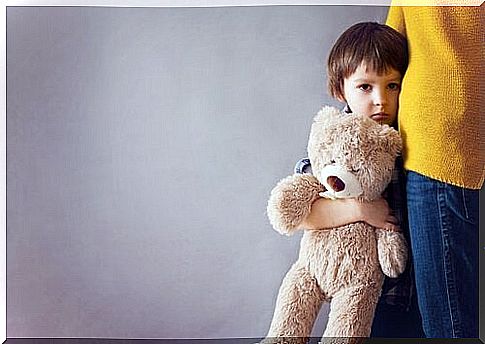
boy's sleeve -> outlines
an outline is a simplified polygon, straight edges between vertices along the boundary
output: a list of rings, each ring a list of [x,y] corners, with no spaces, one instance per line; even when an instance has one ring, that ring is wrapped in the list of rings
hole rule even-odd
[[[406,36],[406,28],[404,15],[403,8],[400,6],[393,6],[391,5],[389,9],[386,24],[387,25],[393,28],[397,31]]]
[[[303,174],[312,174],[311,164],[309,158],[302,158],[304,159],[300,159],[296,164],[294,168],[294,173]]]

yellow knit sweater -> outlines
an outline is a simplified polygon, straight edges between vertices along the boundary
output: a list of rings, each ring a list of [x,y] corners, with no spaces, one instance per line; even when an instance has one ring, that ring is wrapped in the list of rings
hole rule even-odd
[[[481,135],[485,125],[480,112],[484,110],[479,80],[482,79],[481,62],[484,56],[482,47],[484,35],[481,26],[483,19],[483,10],[479,7],[390,7],[387,24],[407,36],[410,55],[410,63],[403,81],[398,118],[399,129],[404,141],[404,168],[450,184],[473,189],[480,189],[484,181],[485,167],[484,141]]]

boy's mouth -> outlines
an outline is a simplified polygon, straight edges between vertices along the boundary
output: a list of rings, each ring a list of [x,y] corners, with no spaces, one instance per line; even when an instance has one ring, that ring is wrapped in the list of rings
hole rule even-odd
[[[389,116],[387,113],[383,112],[379,112],[372,115],[371,118],[372,119],[376,121],[382,121],[386,120]]]

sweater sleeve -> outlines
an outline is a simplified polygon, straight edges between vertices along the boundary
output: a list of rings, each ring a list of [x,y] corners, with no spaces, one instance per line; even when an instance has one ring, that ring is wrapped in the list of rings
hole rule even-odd
[[[406,28],[404,14],[402,10],[402,7],[398,6],[393,6],[391,5],[389,9],[386,24],[402,34],[402,35],[406,36]]]

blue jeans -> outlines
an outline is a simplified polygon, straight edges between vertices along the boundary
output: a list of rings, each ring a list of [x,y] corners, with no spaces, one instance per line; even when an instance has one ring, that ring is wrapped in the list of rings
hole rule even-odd
[[[426,336],[433,338],[478,338],[479,294],[478,290],[479,236],[478,222],[479,218],[479,190],[466,189],[437,181],[409,170],[407,178],[407,198],[409,225],[415,272],[418,303]]]

